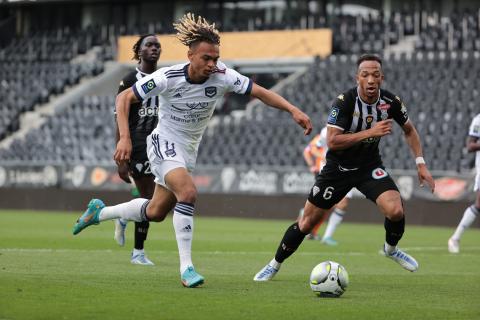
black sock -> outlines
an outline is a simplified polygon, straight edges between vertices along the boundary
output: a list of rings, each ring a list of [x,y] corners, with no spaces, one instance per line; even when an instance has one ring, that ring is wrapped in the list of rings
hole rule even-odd
[[[147,221],[143,221],[145,222],[135,222],[135,244],[134,248],[138,250],[142,250],[144,247],[144,243],[147,237],[149,226],[149,222]]]
[[[302,242],[307,234],[302,233],[300,230],[297,222],[293,223],[286,231],[282,240],[278,248],[275,256],[275,260],[280,263],[281,263],[291,255],[295,252]]]
[[[405,227],[405,217],[402,217],[402,219],[398,221],[392,221],[387,218],[385,218],[384,227],[385,225],[386,235],[386,241],[389,245],[394,246],[396,246],[403,235]]]

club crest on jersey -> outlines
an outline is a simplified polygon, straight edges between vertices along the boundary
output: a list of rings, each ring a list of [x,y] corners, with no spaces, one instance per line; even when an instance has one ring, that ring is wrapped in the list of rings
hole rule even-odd
[[[205,87],[205,96],[209,97],[210,98],[214,97],[217,93],[217,88],[215,87],[209,86],[211,87]]]
[[[339,111],[339,108],[337,107],[333,107],[330,112],[327,123],[328,122],[330,124],[334,124],[336,123]]]
[[[388,173],[384,170],[381,168],[377,168],[372,171],[372,177],[375,179],[380,179],[384,178],[388,176]]]
[[[373,117],[372,115],[368,115],[365,119],[365,120],[367,124],[371,124],[373,121]]]
[[[314,198],[317,194],[318,194],[320,190],[319,187],[315,186],[312,188],[312,194]]]
[[[141,85],[141,87],[145,94],[146,94],[153,90],[156,86],[156,85],[153,79],[152,79]]]

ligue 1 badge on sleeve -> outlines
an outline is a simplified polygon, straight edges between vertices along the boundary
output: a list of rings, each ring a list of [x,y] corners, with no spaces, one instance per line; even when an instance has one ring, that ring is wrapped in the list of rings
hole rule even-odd
[[[378,107],[381,113],[381,119],[384,120],[388,119],[388,109],[390,108],[390,104],[382,103],[381,103]]]

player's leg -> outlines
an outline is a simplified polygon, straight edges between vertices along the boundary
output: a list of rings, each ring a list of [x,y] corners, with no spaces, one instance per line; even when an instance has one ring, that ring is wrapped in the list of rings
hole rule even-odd
[[[383,168],[374,168],[372,171],[368,170],[364,176],[363,181],[357,188],[369,199],[376,203],[380,211],[385,216],[384,225],[386,233],[383,249],[385,255],[398,263],[404,268],[412,272],[418,270],[418,263],[414,258],[398,248],[397,245],[403,235],[405,227],[405,219],[402,201],[397,187],[392,179]]]
[[[192,178],[186,168],[178,167],[168,172],[165,176],[165,181],[167,186],[176,195],[177,203],[174,209],[173,222],[179,252],[180,264],[180,272],[183,285],[187,287],[194,287],[204,283],[204,278],[195,271],[192,261],[191,254],[191,247],[193,238],[194,226],[193,215],[194,217],[194,209],[197,196],[197,191]]]
[[[476,201],[470,206],[465,210],[461,220],[455,231],[448,241],[448,249],[450,253],[459,253],[460,249],[460,241],[463,234],[472,224],[479,215],[480,209],[480,188],[476,185],[480,182],[477,181],[480,180],[480,175],[477,175],[475,190],[477,191],[476,196]]]
[[[287,229],[279,245],[274,258],[262,269],[255,275],[254,281],[267,281],[273,278],[280,268],[281,264],[296,251],[303,241],[306,235],[310,233],[315,226],[328,212],[336,203],[340,201],[351,188],[350,179],[342,179],[342,176],[348,177],[350,175],[340,172],[334,165],[333,168],[328,168],[321,173],[317,178],[315,184],[312,188],[304,208],[304,215]]]
[[[322,209],[317,207],[307,200],[304,209],[304,214],[298,220],[287,229],[281,241],[274,258],[262,269],[254,276],[254,281],[267,281],[273,278],[280,268],[282,263],[296,251],[306,237],[313,229],[318,222],[322,219],[324,215],[328,214],[329,209]]]
[[[144,248],[144,244],[147,238],[147,236],[150,225],[149,221],[142,222],[135,222],[134,239],[134,248],[132,252],[131,259],[132,264],[146,265],[154,265],[154,263],[146,256]],[[140,197],[150,199],[153,197],[154,192],[155,188],[155,184],[153,176],[149,175],[144,175],[142,176],[136,176],[134,179],[135,184],[139,192]]]

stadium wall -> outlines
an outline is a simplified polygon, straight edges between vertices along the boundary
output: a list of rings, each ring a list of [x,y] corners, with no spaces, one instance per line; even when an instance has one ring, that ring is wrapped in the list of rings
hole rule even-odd
[[[206,193],[199,196],[195,211],[202,216],[233,217],[268,219],[295,219],[300,209],[305,202],[305,195],[261,195],[239,194],[222,194]],[[70,211],[78,214],[84,210],[86,204],[93,197],[101,198],[107,204],[115,204],[128,201],[131,197],[128,191],[73,190],[53,188],[26,188],[22,189],[14,188],[0,188],[0,208],[9,209],[32,210]],[[445,226],[452,227],[457,225],[465,209],[471,202],[466,200],[458,201],[432,201],[420,199],[413,199],[405,202],[405,208],[408,224],[415,225]],[[352,199],[345,221],[360,223],[383,223],[383,217],[373,203],[365,199]],[[472,227],[480,228],[480,220],[477,219]]]
[[[227,32],[221,33],[221,60],[242,59],[257,59],[300,58],[318,56],[325,57],[331,54],[332,50],[332,31],[329,29],[315,29],[311,30],[260,31],[256,32]],[[187,48],[178,41],[174,35],[158,35],[162,46],[162,61],[184,61],[187,54]],[[123,36],[118,38],[118,54],[117,58],[118,62],[125,63],[131,61],[133,43],[138,40],[138,36]],[[287,39],[294,39],[294,41],[284,41]]]

